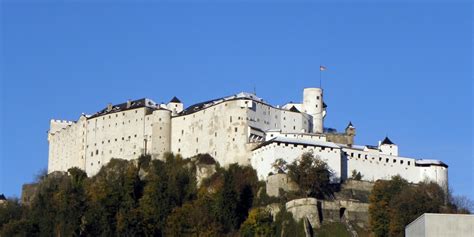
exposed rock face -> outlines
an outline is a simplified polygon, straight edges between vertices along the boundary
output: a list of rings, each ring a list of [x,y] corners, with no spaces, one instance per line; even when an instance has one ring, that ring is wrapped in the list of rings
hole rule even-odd
[[[266,186],[266,191],[268,196],[275,197],[279,197],[280,195],[279,190],[281,189],[287,192],[292,191],[297,191],[299,188],[297,184],[291,180],[287,174],[281,173],[277,173],[279,174],[274,174],[267,177]]]
[[[33,200],[34,199],[38,188],[38,184],[34,183],[32,184],[24,184],[22,187],[21,203],[26,206],[30,205]]]
[[[204,179],[212,176],[216,171],[216,165],[214,164],[207,164],[197,163],[196,166],[196,176],[197,186],[201,186],[200,185]]]

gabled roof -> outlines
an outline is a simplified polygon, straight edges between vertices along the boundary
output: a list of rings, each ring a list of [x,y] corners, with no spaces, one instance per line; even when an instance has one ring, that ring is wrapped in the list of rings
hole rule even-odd
[[[289,111],[294,112],[299,112],[297,113],[301,112],[294,106],[292,106],[289,110]]]
[[[181,103],[181,102],[175,95],[170,101],[170,103]]]
[[[384,137],[386,138],[381,142],[381,145],[395,145],[388,137]]]

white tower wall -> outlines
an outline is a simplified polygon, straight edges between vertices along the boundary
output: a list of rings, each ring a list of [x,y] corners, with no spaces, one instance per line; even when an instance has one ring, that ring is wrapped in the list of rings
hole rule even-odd
[[[303,105],[304,111],[308,114],[312,116],[312,133],[323,133],[323,110],[324,112],[323,103],[323,92],[321,88],[305,88],[303,95]]]
[[[172,112],[164,109],[153,111],[154,121],[152,128],[152,138],[151,145],[152,143],[151,153],[154,159],[163,159],[163,155],[167,152],[171,152],[171,116]]]

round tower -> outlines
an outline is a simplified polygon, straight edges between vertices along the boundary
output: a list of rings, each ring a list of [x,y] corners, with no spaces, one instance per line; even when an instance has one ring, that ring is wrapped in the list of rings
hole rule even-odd
[[[303,107],[306,113],[312,116],[312,133],[323,133],[323,116],[324,118],[323,111],[324,111],[323,104],[323,90],[320,88],[305,88],[303,95]]]
[[[153,112],[154,118],[152,129],[152,150],[151,148],[153,159],[163,159],[163,155],[167,152],[171,152],[171,119],[172,111],[165,109],[158,109]]]

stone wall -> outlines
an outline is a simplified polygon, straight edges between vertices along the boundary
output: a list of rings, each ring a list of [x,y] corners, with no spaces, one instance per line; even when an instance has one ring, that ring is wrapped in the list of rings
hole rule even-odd
[[[301,199],[297,199],[287,202],[285,206],[288,212],[292,213],[293,217],[296,221],[299,221],[307,219],[311,225],[312,228],[320,228],[320,214],[318,210],[317,203],[318,205],[318,200],[314,198],[303,198]]]
[[[342,222],[349,221],[355,223],[362,228],[368,227],[368,210],[369,204],[348,200],[338,200],[332,201],[322,200],[318,200],[314,198],[303,198],[293,200],[286,203],[286,210],[292,214],[294,219],[297,221],[304,220],[306,217],[313,228],[319,228],[321,224],[332,222]]]
[[[279,194],[280,189],[281,189],[287,192],[293,191],[297,191],[298,189],[298,185],[290,179],[288,175],[286,174],[281,173],[277,174],[274,174],[267,177],[266,184],[266,191],[268,196],[275,197],[279,197],[280,193]]]

